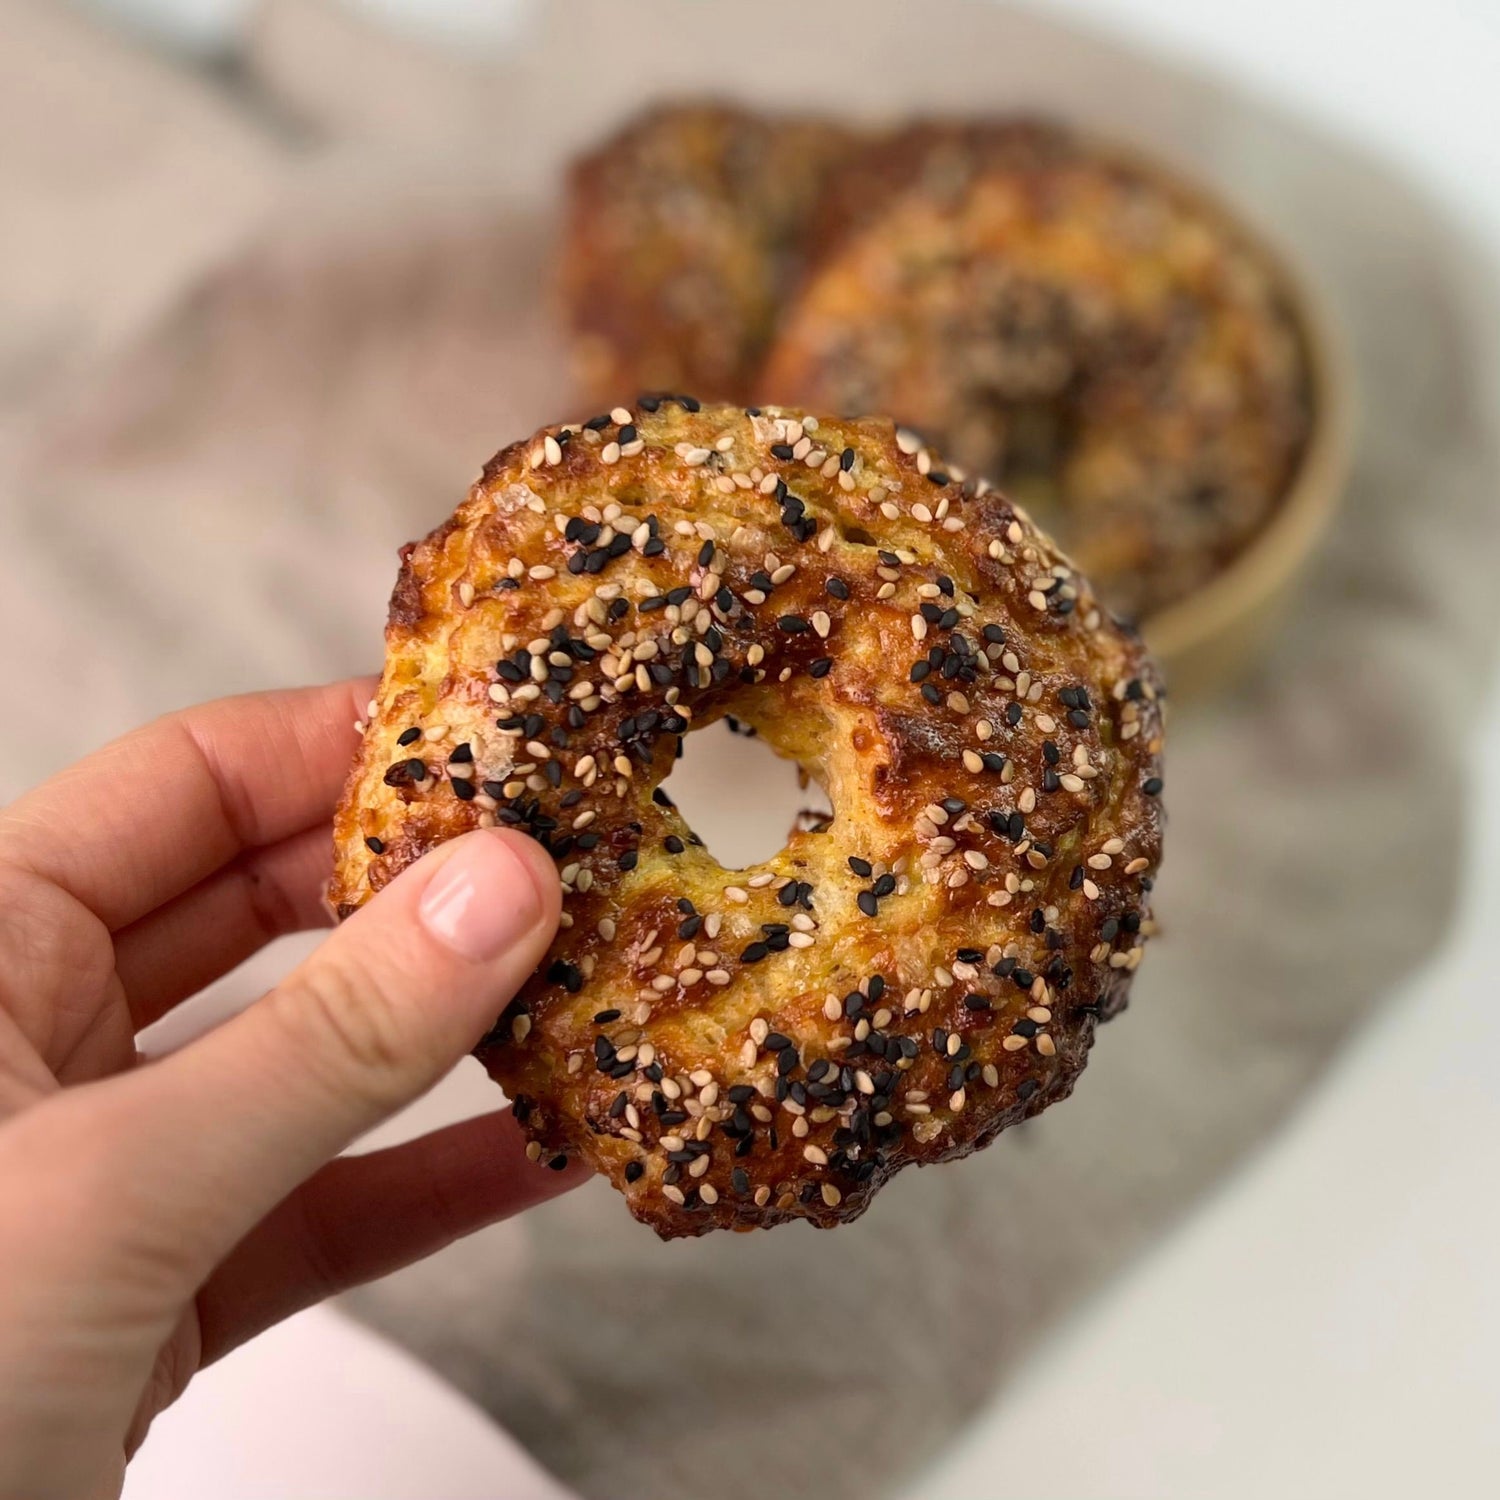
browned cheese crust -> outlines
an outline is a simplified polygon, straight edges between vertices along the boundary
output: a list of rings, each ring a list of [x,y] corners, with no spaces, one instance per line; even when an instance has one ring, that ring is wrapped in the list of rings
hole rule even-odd
[[[690,389],[715,398],[742,399],[759,365],[779,307],[800,269],[801,237],[821,185],[834,164],[854,148],[852,134],[813,120],[771,120],[723,106],[690,105],[657,109],[635,120],[571,171],[561,279],[562,296],[583,387],[605,402],[648,388]]]
[[[1294,474],[1309,422],[1308,376],[1298,326],[1270,263],[1223,215],[1165,174],[1044,123],[1024,122],[975,126],[918,126],[872,145],[833,176],[810,238],[811,272],[784,314],[757,388],[763,398],[843,411],[886,411],[1026,501],[1047,522],[1114,607],[1141,618],[1183,597],[1221,571],[1263,524]]]
[[[559,861],[565,921],[548,958],[477,1050],[514,1103],[539,1157],[579,1155],[625,1194],[632,1212],[665,1237],[808,1220],[826,1227],[854,1217],[901,1167],[961,1157],[1070,1092],[1100,1021],[1120,1010],[1150,930],[1150,891],[1161,850],[1160,707],[1155,677],[1136,637],[1100,608],[1089,585],[1017,508],[879,420],[838,420],[653,397],[584,424],[553,426],[496,456],[448,523],[406,550],[388,624],[385,675],[337,819],[333,903],[346,915],[433,845],[480,825],[508,824],[541,839]],[[824,785],[836,813],[762,865],[732,872],[718,865],[658,788],[688,732],[731,713]]]

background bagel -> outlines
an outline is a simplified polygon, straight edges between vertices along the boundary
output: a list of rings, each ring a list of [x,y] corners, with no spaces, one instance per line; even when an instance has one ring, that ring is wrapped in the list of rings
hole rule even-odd
[[[1160,170],[1048,124],[1018,121],[993,125],[919,126],[873,144],[832,178],[807,251],[813,269],[782,315],[756,390],[764,397],[835,410],[887,410],[1037,508],[1113,606],[1141,618],[1191,593],[1223,568],[1267,519],[1294,474],[1310,422],[1309,374],[1296,321],[1266,260],[1225,217]]]
[[[557,855],[566,891],[564,926],[548,960],[478,1049],[543,1156],[577,1153],[624,1191],[633,1213],[666,1237],[805,1219],[828,1226],[853,1217],[900,1167],[963,1155],[1070,1092],[1100,1021],[1121,1009],[1150,928],[1150,888],[1160,853],[1160,713],[1156,680],[1137,639],[1099,606],[1089,585],[1014,506],[881,420],[843,421],[664,397],[542,432],[494,458],[450,521],[407,550],[391,606],[385,673],[337,821],[333,903],[345,915],[428,848],[473,826],[500,821],[529,830]],[[835,815],[757,868],[723,870],[657,789],[690,730],[732,712],[824,785]]]
[[[822,121],[767,117],[721,104],[700,103],[649,109],[571,169],[560,281],[580,385],[603,401],[654,386],[695,391],[717,399],[740,399],[748,390],[764,356],[778,310],[800,275],[806,226],[831,170],[855,150],[859,138],[852,132]]]

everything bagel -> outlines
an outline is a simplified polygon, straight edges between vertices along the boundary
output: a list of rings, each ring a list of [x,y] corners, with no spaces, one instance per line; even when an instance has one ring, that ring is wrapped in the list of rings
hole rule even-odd
[[[543,1158],[576,1154],[612,1180],[636,1216],[667,1237],[806,1219],[825,1227],[855,1217],[896,1170],[964,1155],[1070,1092],[1100,1022],[1121,1009],[1151,927],[1150,894],[1161,847],[1160,707],[1156,679],[1137,639],[1099,606],[1088,583],[1018,509],[883,420],[836,420],[666,396],[541,432],[492,459],[452,519],[405,552],[390,611],[385,669],[337,820],[333,903],[345,916],[432,846],[476,826],[501,823],[527,830],[557,857],[565,890],[564,923],[548,959],[477,1049]],[[835,815],[758,867],[724,870],[658,789],[690,731],[731,713],[823,784]]]

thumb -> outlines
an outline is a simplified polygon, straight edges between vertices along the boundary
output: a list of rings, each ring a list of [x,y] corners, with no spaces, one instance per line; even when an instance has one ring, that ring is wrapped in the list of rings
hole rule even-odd
[[[275,989],[235,1018],[177,1054],[103,1085],[120,1117],[103,1127],[129,1158],[124,1176],[137,1199],[127,1221],[152,1223],[172,1236],[179,1265],[185,1255],[205,1272],[286,1194],[344,1146],[431,1087],[477,1042],[542,958],[559,921],[560,887],[551,857],[525,835],[486,829],[456,839],[411,866],[338,930]]]

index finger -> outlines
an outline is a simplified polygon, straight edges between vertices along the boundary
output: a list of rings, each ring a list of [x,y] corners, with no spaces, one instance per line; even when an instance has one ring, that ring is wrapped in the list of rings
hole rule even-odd
[[[62,886],[113,930],[128,924],[198,883],[244,850],[287,838],[327,818],[341,790],[355,747],[352,723],[363,715],[374,681],[366,677],[323,686],[238,695],[170,714],[109,744],[0,811],[0,856]]]

